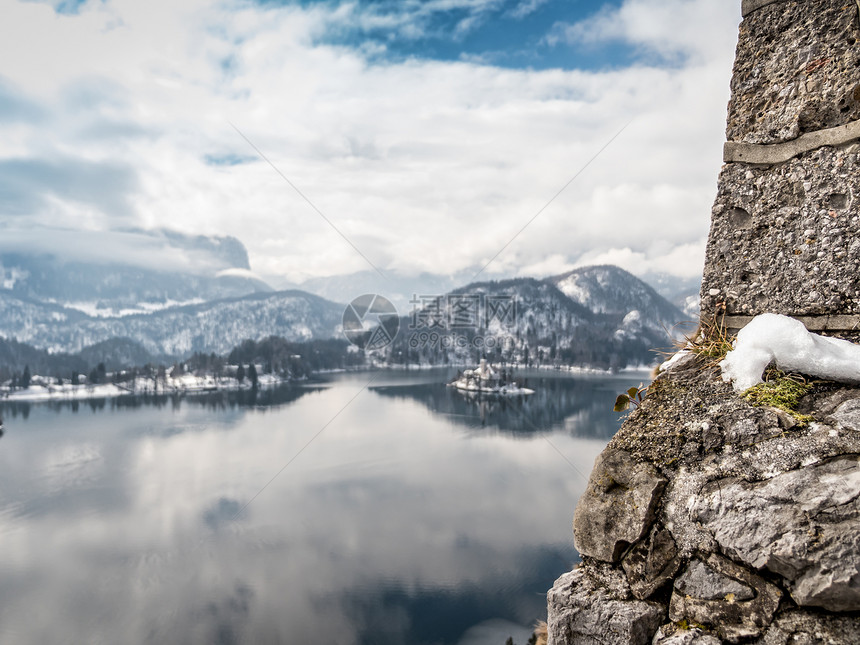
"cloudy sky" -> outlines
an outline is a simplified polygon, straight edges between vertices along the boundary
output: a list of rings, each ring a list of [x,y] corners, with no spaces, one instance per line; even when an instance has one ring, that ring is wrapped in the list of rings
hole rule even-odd
[[[719,166],[740,2],[725,0],[233,0],[56,0],[52,2],[0,0],[0,236],[22,248],[82,233],[166,228],[188,233],[236,236],[247,246],[253,271],[276,282],[367,270],[448,273],[482,269],[486,277],[553,274],[583,264],[614,262],[637,273],[661,271],[689,277],[700,272]]]

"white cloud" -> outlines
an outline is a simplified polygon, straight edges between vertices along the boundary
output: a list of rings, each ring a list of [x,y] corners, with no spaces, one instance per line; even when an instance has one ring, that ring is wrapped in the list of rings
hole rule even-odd
[[[578,266],[571,262],[566,256],[559,254],[554,254],[533,264],[522,267],[519,271],[519,275],[525,277],[537,277],[539,278],[557,275],[568,272]]]
[[[697,242],[673,246],[665,253],[650,253],[643,251],[635,251],[628,247],[607,249],[596,252],[586,252],[576,261],[572,268],[595,265],[612,264],[631,272],[640,274],[653,273],[665,273],[675,275],[682,278],[692,278],[698,276],[701,271],[701,263],[704,255],[705,239],[701,239]]]
[[[550,0],[522,0],[518,5],[509,11],[508,14],[513,17],[519,19],[523,18],[533,13],[542,6],[546,4]]]
[[[549,36],[550,42],[555,43],[561,41],[571,45],[592,45],[615,41],[629,43],[667,58],[679,56],[689,57],[698,62],[706,62],[733,50],[737,35],[735,30],[721,28],[740,21],[739,3],[717,2],[710,0],[665,0],[658,2],[651,0],[626,0],[618,7],[606,7],[591,18],[572,24],[559,22]]]
[[[28,253],[58,257],[67,261],[113,263],[145,268],[205,275],[213,274],[252,278],[258,277],[251,272],[237,267],[225,268],[229,261],[217,256],[210,246],[205,245],[201,248],[191,248],[190,240],[172,239],[162,231],[96,231],[87,229],[31,228],[4,228],[0,237],[0,253]]]
[[[451,272],[486,263],[629,120],[630,127],[528,227],[487,270],[487,276],[521,273],[524,267],[565,266],[589,255],[627,248],[643,263],[681,274],[699,270],[720,157],[737,11],[714,8],[712,0],[688,1],[627,0],[616,12],[591,20],[595,39],[616,39],[639,46],[686,54],[682,63],[667,67],[639,66],[605,71],[509,70],[472,62],[420,60],[369,62],[367,48],[317,44],[323,35],[354,20],[392,21],[391,29],[423,28],[419,13],[463,6],[480,18],[494,0],[449,0],[403,4],[415,10],[392,16],[364,11],[357,4],[268,7],[231,3],[112,0],[84,5],[79,16],[60,16],[43,3],[12,3],[0,28],[0,60],[17,62],[0,68],[0,80],[49,112],[49,125],[21,122],[0,125],[0,158],[81,158],[94,165],[111,163],[133,168],[137,178],[125,194],[141,226],[236,236],[248,245],[253,269],[261,275],[314,276],[365,270],[368,265],[229,126],[232,121],[380,269]],[[37,214],[41,225],[106,228],[117,213],[56,208]],[[207,156],[240,158],[236,165],[207,164]]]

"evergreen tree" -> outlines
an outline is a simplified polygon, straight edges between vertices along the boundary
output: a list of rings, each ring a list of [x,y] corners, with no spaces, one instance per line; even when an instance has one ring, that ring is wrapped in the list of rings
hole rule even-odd
[[[25,368],[22,376],[20,382],[21,387],[25,389],[30,386],[31,379],[31,375],[29,365],[25,365]]]
[[[258,388],[258,375],[256,367],[253,362],[249,365],[248,372],[248,377],[250,381],[253,388]]]
[[[238,370],[237,368],[236,377],[240,384],[244,381],[245,375],[245,369],[243,365],[244,364],[239,363]]]

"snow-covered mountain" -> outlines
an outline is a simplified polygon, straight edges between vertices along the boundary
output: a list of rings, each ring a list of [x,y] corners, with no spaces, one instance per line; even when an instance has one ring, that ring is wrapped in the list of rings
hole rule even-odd
[[[655,294],[645,301],[631,297],[627,302],[629,309],[604,299],[592,310],[565,294],[551,280],[519,279],[475,283],[456,290],[440,298],[424,302],[402,319],[400,333],[384,355],[393,363],[418,361],[432,364],[473,363],[481,357],[532,364],[572,364],[605,368],[616,368],[654,363],[656,359],[653,349],[670,347],[673,342],[665,330],[639,311],[651,312],[647,306]],[[476,316],[469,321],[467,309],[474,311]],[[598,298],[589,298],[593,305]]]
[[[572,300],[597,314],[614,314],[624,316],[628,327],[638,325],[646,328],[671,330],[681,322],[690,320],[690,316],[658,294],[652,287],[621,268],[610,265],[603,265],[579,268],[561,275],[550,277],[546,281],[555,285]]]
[[[605,265],[581,268],[546,279],[575,301],[596,313],[626,314],[635,310],[639,311],[644,325],[673,325],[678,321],[695,319],[698,313],[697,300],[700,282],[699,278],[681,278],[664,274],[652,274],[646,279],[641,279],[616,266]],[[395,305],[400,312],[410,311],[414,297],[429,294],[444,295],[473,279],[474,271],[462,271],[454,275],[424,273],[416,276],[401,274],[395,271],[385,271],[384,277],[370,270],[351,274],[312,279],[288,288],[298,288],[337,302],[349,302],[356,296],[367,293],[382,294]]]
[[[0,291],[0,337],[12,338],[37,348],[60,352],[77,352],[85,347],[117,338],[130,338],[154,356],[184,357],[195,351],[225,353],[245,339],[260,339],[274,334],[293,341],[333,337],[339,333],[344,307],[302,291],[262,293],[161,310],[151,313],[109,318],[91,316],[76,310],[17,296],[9,291]]]
[[[150,357],[167,360],[183,358],[194,352],[225,353],[247,339],[258,340],[275,334],[291,341],[339,338],[344,306],[305,291],[294,290],[273,292],[250,273],[247,252],[238,240],[171,233],[127,231],[92,239],[91,233],[70,237],[71,248],[64,252],[59,243],[13,252],[0,243],[0,338],[13,339],[43,351],[74,353],[93,346],[91,359],[115,364],[136,363]],[[397,363],[417,358],[431,362],[470,361],[484,355],[499,355],[500,348],[475,345],[488,338],[505,338],[507,356],[514,360],[613,367],[653,362],[652,348],[669,346],[666,330],[688,318],[645,283],[615,266],[585,267],[544,280],[525,278],[475,283],[451,290],[452,277],[424,275],[414,279],[394,273],[381,282],[368,272],[312,283],[315,289],[337,294],[343,303],[364,292],[379,293],[396,301],[403,317],[400,334],[388,351],[388,359]],[[448,322],[440,331],[468,338],[468,347],[437,347],[421,332],[439,332],[441,328],[415,328],[416,310],[435,306]],[[461,307],[470,299],[479,301],[478,325],[448,325],[467,314]],[[505,320],[487,313],[492,300],[504,314],[506,298],[515,309]]]

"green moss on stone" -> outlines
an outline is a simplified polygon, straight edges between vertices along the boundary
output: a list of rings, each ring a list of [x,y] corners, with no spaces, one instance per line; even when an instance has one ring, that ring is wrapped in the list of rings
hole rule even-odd
[[[768,370],[764,382],[746,390],[742,397],[753,405],[771,407],[782,410],[793,417],[802,425],[807,425],[813,419],[809,415],[801,414],[797,410],[800,400],[810,391],[812,386],[800,375],[788,374],[775,370]]]

